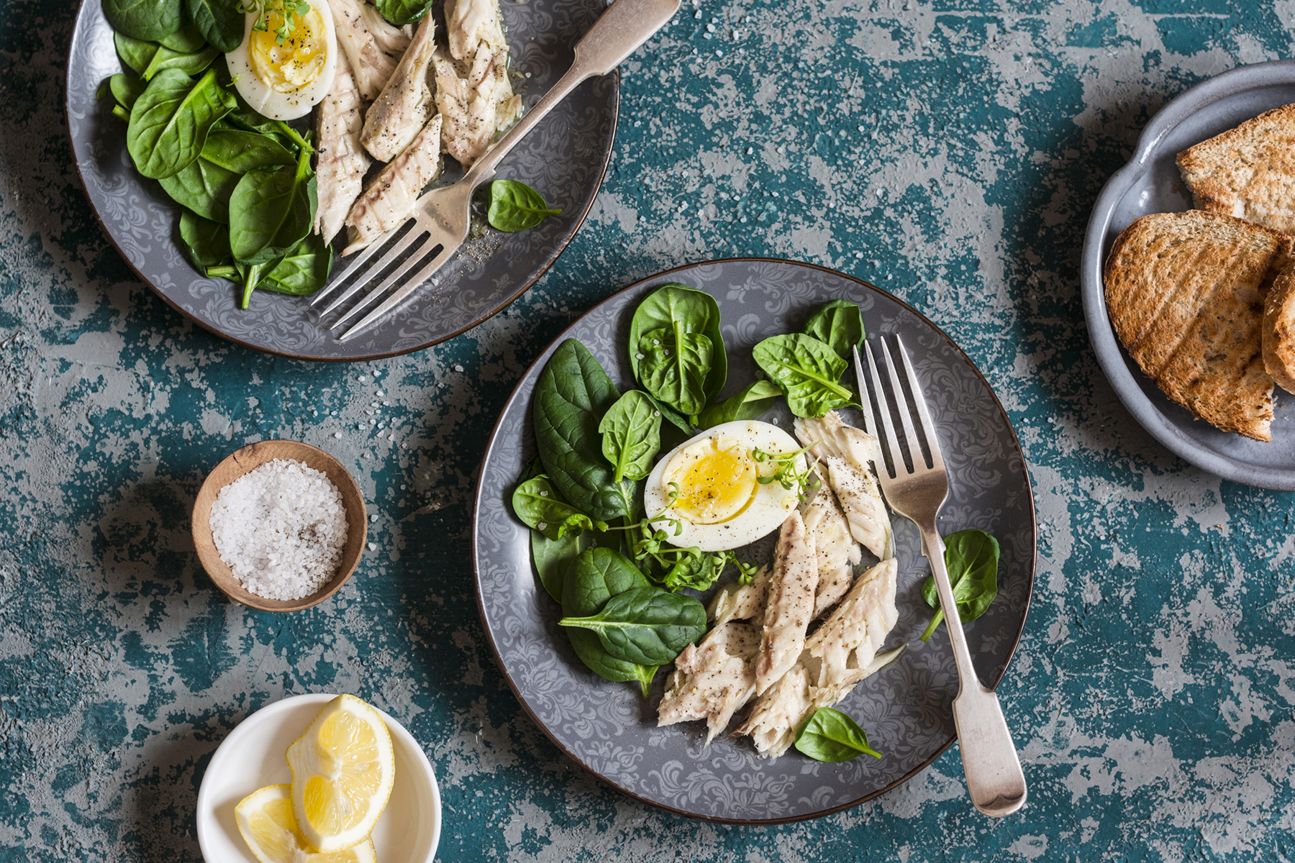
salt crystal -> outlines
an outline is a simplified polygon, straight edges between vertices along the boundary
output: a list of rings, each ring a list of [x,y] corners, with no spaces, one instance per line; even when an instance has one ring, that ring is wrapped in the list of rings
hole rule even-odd
[[[293,459],[275,459],[258,467],[221,489],[213,505],[209,522],[217,552],[246,590],[267,599],[290,600],[307,597],[321,589],[335,575],[348,535],[347,519],[340,492],[325,474]]]

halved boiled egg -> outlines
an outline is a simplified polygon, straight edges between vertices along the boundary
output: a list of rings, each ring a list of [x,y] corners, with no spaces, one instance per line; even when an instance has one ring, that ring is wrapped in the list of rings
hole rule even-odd
[[[261,15],[254,11],[247,13],[244,41],[234,50],[225,55],[235,86],[242,97],[257,112],[270,119],[289,120],[303,117],[328,94],[332,86],[336,68],[338,47],[332,14],[326,0],[288,0],[287,4],[294,9],[290,21],[285,19],[284,4],[269,4]],[[257,28],[258,17],[263,17],[262,28]]]
[[[807,470],[805,457],[796,439],[775,425],[758,421],[737,421],[717,425],[685,442],[661,459],[647,478],[643,504],[655,527],[667,531],[669,543],[681,547],[695,546],[704,551],[730,550],[747,545],[775,531],[798,504],[800,489],[797,480]]]

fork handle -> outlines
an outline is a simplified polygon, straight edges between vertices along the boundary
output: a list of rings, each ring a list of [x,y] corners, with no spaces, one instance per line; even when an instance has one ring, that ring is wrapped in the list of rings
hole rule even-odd
[[[681,0],[616,0],[602,14],[575,46],[573,63],[567,71],[517,123],[475,163],[464,178],[473,188],[493,176],[495,167],[532,129],[578,85],[588,78],[609,73],[668,22],[679,9]]]
[[[1015,812],[1025,804],[1027,789],[1019,758],[996,693],[982,684],[974,667],[944,561],[944,544],[935,524],[919,525],[925,550],[940,600],[960,680],[960,690],[953,703],[953,712],[968,789],[975,807],[986,815],[1001,817]]]

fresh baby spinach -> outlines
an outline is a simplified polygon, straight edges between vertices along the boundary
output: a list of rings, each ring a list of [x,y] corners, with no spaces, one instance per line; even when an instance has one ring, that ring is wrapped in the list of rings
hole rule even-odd
[[[540,475],[531,478],[520,484],[514,491],[511,503],[515,515],[531,529],[539,531],[550,539],[556,540],[568,535],[595,529],[593,519],[561,500],[547,476]],[[602,529],[607,527],[603,522]]]
[[[113,30],[138,40],[157,41],[180,30],[184,21],[181,0],[103,0],[103,12]]]
[[[532,420],[538,452],[546,473],[562,498],[594,519],[606,522],[631,514],[632,489],[628,483],[615,481],[613,470],[602,455],[602,436],[599,430],[600,421],[619,396],[616,387],[593,355],[579,341],[568,339],[558,346],[541,372],[533,393]]]
[[[730,398],[707,407],[699,417],[700,428],[709,428],[726,422],[756,419],[765,413],[770,406],[770,402],[782,396],[782,391],[774,384],[767,380],[757,380]]]
[[[882,754],[870,746],[862,728],[849,715],[830,707],[821,707],[814,712],[798,732],[794,745],[796,749],[813,760],[824,762],[839,762],[850,761],[862,754],[881,759]]]
[[[187,256],[196,269],[203,271],[210,267],[220,266],[231,258],[228,236],[227,226],[194,214],[188,210],[182,210],[179,221],[179,233]]]
[[[568,533],[557,539],[551,539],[537,529],[530,530],[530,545],[532,558],[540,584],[553,600],[560,604],[565,575],[579,554],[587,548],[592,541],[587,533]]]
[[[727,360],[720,327],[720,313],[714,298],[708,294],[680,284],[667,284],[650,293],[637,307],[631,321],[628,346],[631,370],[649,394],[662,403],[692,418],[722,390],[727,378]],[[702,340],[685,336],[702,336],[707,344],[704,367],[697,366],[703,359]],[[645,367],[652,375],[653,387],[645,378]],[[671,396],[686,398],[684,405],[673,401]],[[699,378],[703,382],[699,388],[696,383]]]
[[[129,112],[135,102],[146,86],[145,82],[137,76],[129,73],[118,73],[109,77],[106,82],[107,88],[109,93],[117,105]]]
[[[234,189],[243,175],[252,170],[293,164],[294,159],[291,153],[275,139],[252,132],[218,127],[209,134],[198,159],[179,172],[159,181],[163,188],[177,203],[208,219],[227,223],[229,201]]]
[[[647,579],[629,560],[614,550],[594,546],[580,553],[568,567],[562,579],[562,607],[564,615],[573,617],[596,614],[613,596],[629,591],[649,587]],[[658,667],[654,665],[641,665],[615,658],[608,653],[595,633],[585,629],[566,629],[567,635],[575,653],[592,672],[612,682],[638,682],[645,698]]]
[[[269,269],[259,283],[256,289],[294,296],[308,296],[319,290],[327,281],[333,261],[333,250],[317,234],[309,234],[294,246]]]
[[[231,193],[229,201],[229,216],[231,248],[236,259],[246,263],[261,263],[282,256],[310,232],[317,206],[316,180],[310,166],[310,152],[302,149],[296,164],[249,171],[241,177]]]
[[[133,39],[121,33],[115,33],[114,42],[119,57],[124,65],[148,81],[161,72],[169,69],[181,72],[191,77],[200,73],[210,65],[219,52],[210,46],[192,52],[178,51],[154,42]]]
[[[705,388],[706,380],[712,361],[712,343],[708,337],[700,333],[685,332],[677,321],[671,329],[661,328],[644,333],[637,348],[642,356],[639,362],[639,380],[643,387],[659,400],[676,408],[689,417],[697,415],[706,404],[707,396]]]
[[[374,5],[388,22],[399,27],[419,20],[426,15],[432,5],[432,0],[374,0]]]
[[[984,614],[996,597],[998,589],[997,580],[1000,557],[1000,546],[995,537],[983,531],[970,529],[956,532],[945,538],[945,566],[949,576],[960,619],[964,622],[974,621]],[[922,641],[928,641],[945,618],[933,577],[928,576],[922,586],[923,600],[935,611],[929,624],[921,636]]]
[[[526,184],[516,180],[498,179],[490,184],[487,220],[492,227],[503,232],[517,232],[534,227],[548,217],[561,214],[561,209],[550,208],[538,192]],[[426,7],[415,16],[419,17],[426,12]],[[379,3],[379,10],[385,12]]]
[[[596,634],[604,650],[615,659],[642,665],[662,665],[673,661],[680,651],[706,633],[706,609],[699,601],[691,597],[669,592],[656,587],[642,587],[613,595],[596,614],[583,616],[566,616],[558,622],[565,627],[589,630]]]
[[[814,337],[801,334],[790,334],[766,338],[753,348],[753,358],[757,364],[784,392],[792,413],[799,417],[817,418],[834,409],[850,404],[853,400],[853,391],[839,382],[847,364],[829,345]]]
[[[605,413],[599,425],[604,456],[613,467],[613,478],[617,483],[624,479],[637,480],[645,479],[661,446],[661,416],[651,399],[642,391],[632,390],[622,395]]]
[[[853,349],[865,339],[865,331],[861,311],[856,304],[843,300],[836,300],[826,304],[813,314],[807,322],[803,331],[807,335],[814,337],[827,344],[843,359],[849,360]]]
[[[244,36],[245,14],[241,9],[241,4],[230,0],[186,0],[185,7],[189,17],[196,29],[209,44],[220,51],[227,53],[234,50],[242,43]]]
[[[215,70],[209,71],[195,83],[181,72],[168,68],[154,77],[132,106],[127,132],[127,148],[138,171],[148,178],[163,178],[177,173],[197,159],[211,130],[223,116],[235,107],[234,99],[217,83]]]
[[[160,37],[157,40],[160,45],[178,53],[191,54],[200,51],[207,46],[207,41],[197,29],[190,20],[185,20],[178,30]]]

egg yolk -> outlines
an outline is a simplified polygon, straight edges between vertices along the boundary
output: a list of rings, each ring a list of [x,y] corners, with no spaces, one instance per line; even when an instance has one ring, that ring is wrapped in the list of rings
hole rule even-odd
[[[676,516],[694,524],[717,524],[731,520],[748,507],[758,492],[758,475],[756,464],[747,452],[713,438],[708,438],[687,447],[679,452],[667,467],[663,478],[675,494],[671,510]]]
[[[328,51],[325,24],[319,11],[313,4],[305,14],[296,16],[294,26],[281,44],[276,33],[284,24],[284,15],[277,11],[266,14],[266,30],[251,30],[248,47],[249,64],[254,75],[267,86],[276,92],[289,93],[302,89],[317,79],[325,69]]]

